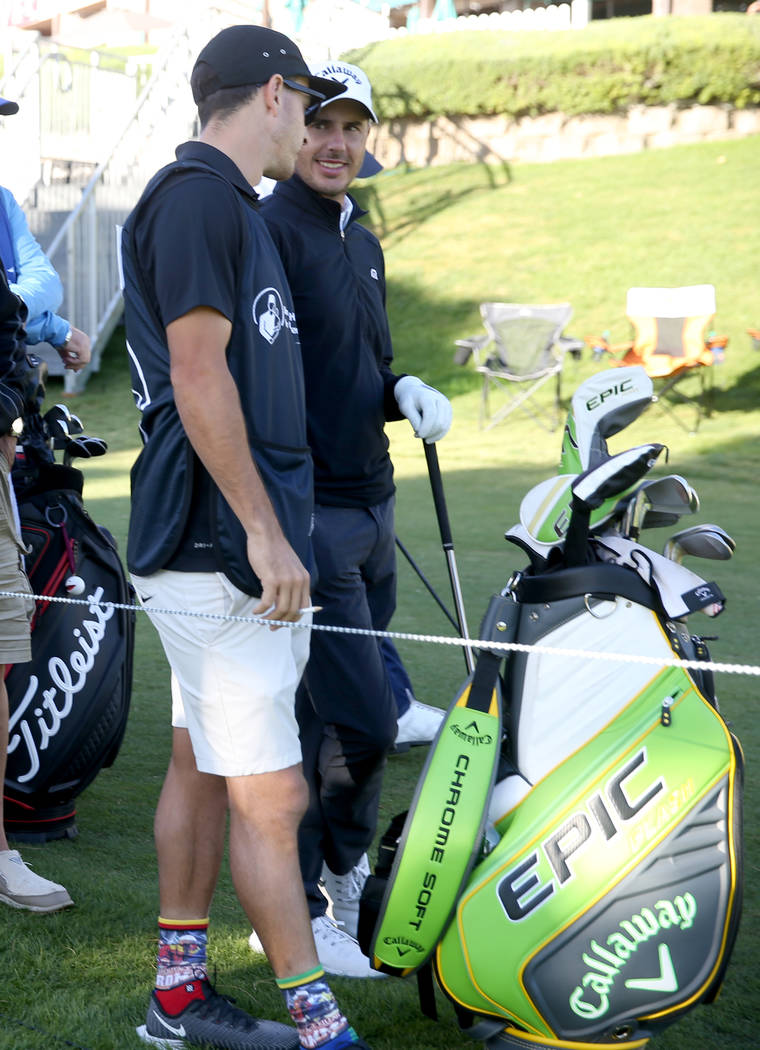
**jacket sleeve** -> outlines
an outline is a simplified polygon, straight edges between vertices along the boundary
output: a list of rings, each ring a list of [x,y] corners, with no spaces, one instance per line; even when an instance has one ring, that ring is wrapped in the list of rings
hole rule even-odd
[[[12,421],[23,415],[25,383],[25,378],[28,372],[25,356],[23,322],[24,306],[10,289],[4,269],[0,261],[0,434],[10,433]]]
[[[44,311],[43,313],[26,324],[26,341],[28,345],[34,345],[43,342],[47,342],[56,347],[62,346],[71,328],[68,321],[49,311]]]
[[[62,302],[63,290],[60,279],[52,264],[30,231],[24,214],[11,193],[3,187],[2,192],[3,203],[10,223],[18,281],[10,285],[11,290],[22,299],[27,308],[30,323],[34,323],[37,318],[46,311],[55,312]]]
[[[394,393],[396,384],[406,373],[396,375],[392,370],[393,353],[391,336],[387,320],[385,272],[384,256],[378,241],[377,245],[378,271],[382,279],[382,291],[383,307],[385,311],[385,323],[387,336],[379,369],[383,382],[383,406],[385,420],[389,422],[400,420],[404,418],[398,406]]]

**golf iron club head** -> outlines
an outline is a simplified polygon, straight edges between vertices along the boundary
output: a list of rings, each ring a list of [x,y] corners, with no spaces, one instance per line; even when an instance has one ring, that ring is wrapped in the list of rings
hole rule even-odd
[[[103,456],[107,451],[109,445],[102,439],[82,434],[70,440],[65,446],[63,460],[64,466],[69,466],[74,458],[88,459]]]
[[[666,542],[663,552],[666,557],[680,564],[686,555],[714,560],[727,560],[731,558],[735,549],[735,541],[720,527],[713,524],[701,524],[681,531],[675,534]]]
[[[679,475],[668,475],[661,478],[645,479],[632,496],[627,498],[620,525],[620,533],[628,538],[637,539],[641,530],[645,527],[652,528],[661,525],[674,524],[683,514],[696,512],[699,508],[699,499],[697,493],[685,479]]]

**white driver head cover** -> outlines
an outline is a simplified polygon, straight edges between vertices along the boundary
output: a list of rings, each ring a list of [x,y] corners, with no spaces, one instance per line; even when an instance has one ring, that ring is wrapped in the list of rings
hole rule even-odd
[[[560,473],[581,472],[602,462],[608,456],[606,438],[618,433],[636,419],[652,401],[653,383],[641,365],[609,369],[594,375],[579,386],[573,395],[564,435],[560,468]]]

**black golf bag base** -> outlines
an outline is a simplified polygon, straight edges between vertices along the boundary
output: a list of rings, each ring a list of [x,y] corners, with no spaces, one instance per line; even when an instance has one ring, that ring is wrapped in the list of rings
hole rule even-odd
[[[26,569],[34,594],[74,601],[37,601],[32,623],[32,661],[11,666],[6,677],[9,702],[9,740],[4,789],[6,834],[19,841],[38,843],[77,836],[74,801],[102,769],[111,765],[117,756],[126,727],[131,693],[135,612],[130,608],[113,608],[131,605],[131,591],[112,536],[92,520],[81,499],[83,475],[73,468],[40,460],[31,454],[18,456],[13,475],[24,541],[27,546]]]
[[[70,803],[36,808],[32,808],[6,796],[4,802],[4,825],[7,839],[14,842],[36,844],[61,839],[75,839],[79,833],[76,824],[76,808]]]

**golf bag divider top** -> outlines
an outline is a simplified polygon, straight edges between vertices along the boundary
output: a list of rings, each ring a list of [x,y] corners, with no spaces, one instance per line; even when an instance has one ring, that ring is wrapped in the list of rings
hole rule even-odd
[[[103,607],[103,601],[131,605],[130,589],[112,537],[94,522],[81,502],[83,474],[74,468],[54,463],[25,464],[19,459],[14,474],[23,538],[30,551],[25,562],[33,593],[67,598],[66,580],[73,582],[78,597],[92,604],[38,602],[32,621],[32,662],[10,666],[6,678],[10,709],[8,757],[5,784],[5,827],[9,838],[32,843],[76,835],[74,798],[89,785],[101,768],[113,764],[125,731],[130,702],[134,637],[134,611]]]
[[[438,984],[453,1003],[462,1029],[491,1049],[638,1047],[693,1006],[716,998],[736,936],[741,908],[741,749],[718,712],[709,673],[636,661],[637,656],[707,660],[705,643],[691,635],[685,621],[668,619],[657,592],[635,571],[623,566],[593,562],[584,566],[518,575],[508,584],[512,640],[525,644],[630,656],[626,662],[532,651],[510,653],[503,670],[505,759],[493,791],[482,793],[490,832],[458,891],[460,867],[449,886],[457,897],[452,918],[446,920],[432,959]],[[414,857],[393,937],[401,944],[418,920],[414,887],[422,888],[430,867],[424,825],[417,843],[417,815],[411,811],[398,847],[404,861]],[[391,957],[381,924],[375,933],[373,966]],[[444,776],[429,760],[414,798],[424,795],[427,780]],[[398,854],[383,899],[394,902]],[[473,801],[469,817],[482,833],[484,824]],[[415,972],[402,964],[394,973]]]
[[[359,939],[376,969],[398,976],[406,976],[419,970],[430,959],[452,915],[458,896],[480,852],[489,799],[498,767],[502,733],[500,667],[504,655],[483,651],[448,711],[431,748],[403,827],[388,879],[370,875],[360,908]],[[508,642],[516,624],[515,603],[498,597],[499,613],[497,635]]]

